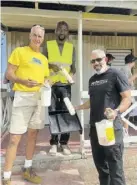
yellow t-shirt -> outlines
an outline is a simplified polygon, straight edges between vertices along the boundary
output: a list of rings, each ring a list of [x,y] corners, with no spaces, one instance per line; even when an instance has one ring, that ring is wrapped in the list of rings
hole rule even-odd
[[[24,46],[26,47],[19,47],[14,50],[11,55],[8,62],[18,67],[15,73],[18,78],[25,79],[29,79],[37,81],[38,83],[42,83],[44,82],[44,78],[49,76],[49,72],[48,61],[46,57],[42,54],[40,52],[36,52],[32,50],[29,46]],[[38,86],[30,88],[21,84],[17,83],[15,83],[13,87],[13,91],[33,92],[39,91],[40,87],[41,86]]]

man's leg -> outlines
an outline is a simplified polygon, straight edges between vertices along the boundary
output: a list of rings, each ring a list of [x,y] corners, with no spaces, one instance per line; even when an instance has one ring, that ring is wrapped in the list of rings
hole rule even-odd
[[[56,117],[56,111],[58,111],[59,102],[58,99],[59,94],[58,91],[58,87],[54,86],[52,86],[52,97],[51,106],[49,108],[49,114],[51,113],[55,114]],[[49,151],[49,154],[52,155],[56,155],[57,153],[58,139],[58,135],[52,135],[51,133],[51,137],[50,142],[51,147]]]
[[[67,110],[66,106],[63,99],[64,97],[68,97],[71,101],[71,86],[69,85],[65,86],[59,88],[60,92],[60,104],[61,110]],[[65,155],[70,155],[71,153],[71,152],[68,146],[68,142],[70,137],[70,133],[63,133],[65,134],[61,134],[60,139],[60,147],[64,154]]]
[[[68,145],[67,145],[70,137],[70,133],[63,133],[65,134],[61,134],[60,139],[60,147],[62,151],[64,154],[65,155],[70,155],[71,153],[70,149],[69,149]]]
[[[56,155],[57,153],[58,139],[58,135],[51,135],[50,143],[51,147],[49,151],[49,154],[52,155]]]
[[[9,131],[10,132],[10,136],[9,143],[7,148],[6,155],[4,171],[4,176],[3,183],[4,185],[6,184],[10,185],[10,180],[8,181],[4,180],[5,179],[10,179],[11,174],[11,170],[13,165],[13,163],[15,159],[18,145],[22,135],[23,134],[27,131],[27,119],[29,119],[32,112],[32,110],[31,110],[26,107],[12,107],[12,112]]]
[[[20,141],[22,135],[18,134],[20,135],[10,134],[10,137],[8,145],[6,152],[5,163],[3,177],[3,185],[6,185],[7,182],[7,185],[10,185],[11,172],[14,160],[15,160],[16,156],[17,148]]]
[[[99,177],[100,185],[110,185],[110,181],[109,170],[108,165],[107,163],[105,154],[104,149],[101,145],[99,145],[97,137],[96,129],[93,127],[92,129],[91,127],[90,135],[90,139],[92,151],[93,159],[96,167],[99,174]]]
[[[28,131],[28,136],[27,140],[28,140],[26,148],[26,157],[24,166],[23,173],[22,175],[24,179],[36,184],[40,184],[42,181],[41,177],[37,176],[32,167],[32,159],[33,157],[36,144],[36,142],[38,131],[37,129],[33,129],[29,128]]]
[[[63,133],[65,134],[61,134],[60,139],[60,144],[63,145],[67,145],[70,137],[70,133]]]
[[[42,109],[40,101],[39,101],[37,106],[32,107],[33,111],[33,112],[29,120],[28,127],[28,133],[26,151],[26,157],[23,171],[22,175],[24,179],[33,183],[37,184],[41,184],[42,180],[41,177],[40,177],[35,173],[33,168],[32,167],[32,159],[33,157],[36,144],[36,141],[39,130],[44,128],[44,124],[42,112]]]
[[[51,145],[58,145],[58,135],[51,135],[50,144]]]
[[[111,146],[105,148],[106,157],[108,162],[110,173],[111,185],[124,185],[126,184],[125,181],[124,173],[123,168],[123,154],[124,144],[122,143],[120,144],[118,144]]]
[[[27,142],[26,151],[26,159],[28,160],[32,160],[33,157],[36,144],[36,141],[39,130],[35,129],[33,129],[29,128],[28,131],[27,140],[30,142]]]

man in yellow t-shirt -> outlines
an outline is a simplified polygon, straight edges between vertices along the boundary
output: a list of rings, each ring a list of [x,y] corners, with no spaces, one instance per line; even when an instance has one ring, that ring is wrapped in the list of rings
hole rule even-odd
[[[9,59],[8,63],[8,67],[6,73],[6,78],[14,83],[13,89],[15,92],[12,111],[11,121],[9,130],[10,134],[9,144],[8,145],[6,155],[4,171],[2,183],[5,185],[11,185],[11,172],[14,160],[16,156],[17,147],[22,136],[28,130],[28,137],[26,151],[26,157],[23,172],[23,177],[24,179],[36,184],[41,184],[41,178],[35,174],[32,168],[32,159],[36,143],[37,133],[38,135],[38,130],[44,128],[44,123],[41,117],[41,108],[39,98],[39,92],[40,88],[44,81],[49,75],[48,60],[44,55],[40,53],[40,47],[44,39],[44,35],[45,31],[44,28],[39,25],[36,25],[31,28],[30,37],[30,42],[29,46],[21,47],[16,48],[12,53]]]

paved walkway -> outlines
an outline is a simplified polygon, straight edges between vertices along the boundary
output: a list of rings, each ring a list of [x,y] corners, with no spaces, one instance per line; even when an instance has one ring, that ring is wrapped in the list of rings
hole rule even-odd
[[[98,176],[92,159],[92,155],[86,159],[80,159],[76,160],[64,161],[55,167],[57,168],[53,170],[49,169],[46,170],[41,168],[37,169],[38,170],[38,174],[42,177],[43,180],[42,185],[99,185],[98,182]],[[126,149],[124,157],[124,167],[127,185],[137,185],[137,149]],[[33,185],[30,183],[26,182],[22,180],[20,175],[16,175],[12,177],[12,185]]]
[[[50,133],[48,127],[45,128],[39,132],[38,136],[37,141],[35,152],[35,154],[37,154],[41,151],[46,151],[48,153],[50,147],[49,143],[50,137]],[[19,145],[17,152],[17,156],[24,156],[25,154],[25,149],[27,138],[27,134],[24,134]],[[71,134],[70,143],[72,143],[72,145],[77,145],[77,144],[79,145],[80,138],[79,133],[76,132]],[[7,135],[4,139],[1,145],[1,151],[4,156],[5,153],[7,144],[9,139],[9,135]],[[88,132],[86,128],[85,135],[86,133],[85,137],[88,138]]]
[[[50,138],[50,135],[49,128],[47,127],[43,129],[39,132],[38,136],[37,141],[35,152],[35,154],[41,153],[40,152],[40,151],[44,151],[48,153],[48,152],[50,148],[49,142]],[[71,133],[71,135],[69,143],[73,151],[77,150],[79,146],[80,142],[80,136],[78,132],[73,132],[75,133]],[[24,156],[25,154],[25,149],[27,138],[27,134],[24,134],[19,145],[17,152],[17,156]],[[1,154],[4,155],[6,151],[7,144],[9,139],[9,135],[7,135],[2,142],[1,147]],[[85,140],[87,140],[89,139],[88,134],[89,136],[89,128],[85,128],[84,132],[85,134]],[[136,135],[137,137],[137,131],[136,131],[132,129],[131,132],[130,130],[131,135]]]
[[[36,149],[35,153],[35,157],[34,166],[43,180],[42,185],[98,185],[98,176],[91,155],[90,148],[86,149],[87,158],[81,160],[81,156],[78,152],[80,147],[79,138],[79,133],[72,133],[70,141],[70,147],[73,153],[70,157],[66,157],[61,154],[56,157],[52,157],[47,154],[49,150],[49,142],[50,136],[49,132],[47,128],[46,128],[40,132],[38,137]],[[135,146],[127,149],[125,149],[124,162],[124,167],[127,185],[137,185],[137,145],[133,145]],[[31,185],[33,184],[23,181],[20,174],[22,166],[24,162],[26,135],[24,135],[20,144],[17,155],[17,159],[14,166],[14,173],[12,177],[12,185]],[[6,147],[8,140],[8,135],[2,143],[2,164],[4,163],[4,159]],[[85,130],[85,138],[88,139],[88,130]]]

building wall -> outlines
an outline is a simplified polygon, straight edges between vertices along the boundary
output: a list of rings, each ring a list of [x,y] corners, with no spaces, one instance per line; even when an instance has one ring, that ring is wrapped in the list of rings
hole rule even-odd
[[[83,88],[85,92],[88,88],[88,80],[91,76],[93,74],[93,70],[92,70],[89,62],[90,60],[90,53],[92,49],[96,49],[98,48],[106,50],[109,49],[132,49],[135,55],[137,56],[137,37],[127,36],[89,36],[84,35],[83,38]],[[7,48],[8,56],[9,56],[11,52],[15,47],[27,45],[28,43],[29,33],[21,32],[8,32],[7,35]],[[77,75],[73,78],[75,78],[75,85],[73,85],[72,90],[72,100],[74,105],[76,105],[78,104],[78,100],[76,91],[78,88],[78,79]],[[45,40],[43,45],[47,42],[45,41],[55,39],[55,35],[51,33],[45,35]],[[77,35],[72,35],[71,34],[70,39],[76,48],[76,52],[77,50]],[[88,117],[89,112],[87,111],[85,111],[85,123],[88,123],[88,121],[89,115]],[[76,62],[76,67],[78,63],[78,59]],[[41,52],[43,50],[43,46],[41,48]],[[78,52],[77,55],[78,57]],[[78,75],[78,70],[77,73]]]
[[[6,35],[2,30],[1,32],[1,66],[0,70],[1,68],[0,73],[1,73],[0,77],[0,81],[3,81],[6,68],[7,68],[7,62],[6,64],[7,59],[7,55],[6,48],[7,50],[6,45]],[[1,84],[1,88],[3,88],[4,90],[5,86],[2,82]]]

